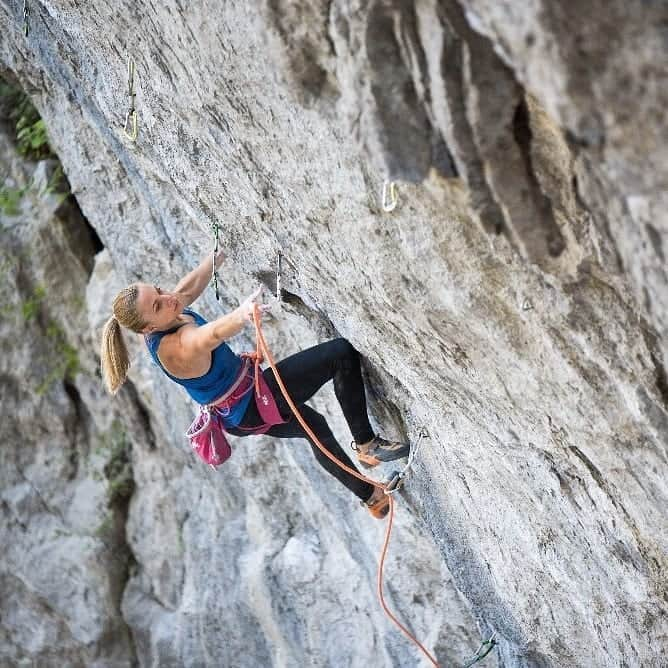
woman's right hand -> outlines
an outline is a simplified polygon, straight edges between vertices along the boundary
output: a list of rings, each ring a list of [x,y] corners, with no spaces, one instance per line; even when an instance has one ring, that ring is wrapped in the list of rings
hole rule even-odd
[[[270,310],[270,305],[262,303],[262,293],[263,287],[261,284],[257,290],[240,303],[239,309],[244,319],[253,322],[254,305],[257,304],[261,315],[269,310]]]

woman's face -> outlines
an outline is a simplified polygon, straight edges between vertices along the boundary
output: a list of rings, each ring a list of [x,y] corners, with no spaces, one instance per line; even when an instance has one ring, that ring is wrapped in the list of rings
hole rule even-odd
[[[181,313],[183,308],[177,296],[161,289],[157,286],[143,283],[137,283],[138,292],[136,305],[140,315],[148,325],[144,332],[145,333],[167,329],[173,324]]]

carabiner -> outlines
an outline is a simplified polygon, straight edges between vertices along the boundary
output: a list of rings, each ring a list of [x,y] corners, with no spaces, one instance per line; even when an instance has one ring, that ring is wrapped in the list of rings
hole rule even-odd
[[[29,16],[30,12],[27,4],[27,0],[24,0],[23,5],[24,36],[28,37],[29,27]]]
[[[402,485],[404,481],[404,477],[402,472],[397,471],[393,471],[386,483],[384,485],[383,490],[386,495],[391,495],[398,491]]]
[[[398,201],[396,189],[396,185],[394,181],[385,180],[383,184],[382,195],[382,208],[386,213],[390,213],[396,208]]]
[[[126,115],[125,122],[123,127],[123,131],[125,135],[129,140],[134,141],[136,140],[138,135],[138,131],[137,114],[135,109],[131,108]],[[128,132],[128,129],[131,125],[131,132]]]

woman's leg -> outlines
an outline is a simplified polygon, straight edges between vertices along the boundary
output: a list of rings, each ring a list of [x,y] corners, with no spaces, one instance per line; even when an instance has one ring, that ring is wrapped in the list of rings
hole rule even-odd
[[[277,363],[277,368],[288,393],[311,429],[326,449],[349,468],[357,469],[336,440],[324,417],[305,403],[321,386],[333,379],[335,393],[355,441],[361,444],[375,437],[368,420],[363,380],[358,353],[347,340],[340,338],[313,347],[295,354]],[[328,471],[364,502],[373,495],[374,487],[349,474],[332,461],[315,445],[294,416],[277,383],[271,368],[263,370],[264,377],[274,397],[280,413],[288,422],[270,428],[265,434],[280,438],[306,438],[310,442],[317,461]],[[239,436],[250,435],[245,429],[250,429],[264,423],[252,399],[238,428],[227,428],[228,433]]]
[[[333,380],[335,393],[353,437],[357,443],[365,443],[373,439],[374,434],[368,419],[365,392],[360,363],[359,354],[347,340],[339,338],[315,346],[295,354],[278,362],[277,368],[288,393],[296,405],[300,406],[310,398],[329,380]],[[292,418],[292,413],[278,386],[270,367],[264,370],[264,377],[274,396],[280,413],[285,419]]]
[[[319,464],[328,472],[335,477],[359,498],[363,501],[367,501],[372,495],[374,488],[371,484],[362,481],[342,469],[323,454],[307,434],[294,415],[291,420],[283,424],[273,426],[265,434],[279,438],[306,438],[310,443],[315,456]],[[306,423],[326,449],[340,461],[351,469],[356,470],[356,468],[336,440],[324,416],[307,405],[300,405],[299,410]]]

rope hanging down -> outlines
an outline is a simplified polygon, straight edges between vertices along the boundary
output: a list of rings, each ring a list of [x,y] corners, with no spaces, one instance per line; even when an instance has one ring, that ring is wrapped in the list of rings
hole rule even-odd
[[[277,369],[276,364],[262,332],[260,322],[261,318],[259,308],[256,303],[253,312],[253,318],[256,334],[256,360],[266,359],[272,369],[277,383],[287,403],[301,426],[323,454],[345,471],[357,478],[375,487],[386,489],[384,484],[363,475],[347,466],[335,457],[323,446],[304,419],[289,395]],[[431,654],[396,617],[390,610],[385,602],[383,591],[383,569],[392,529],[394,514],[394,498],[390,493],[389,498],[389,512],[388,525],[382,550],[378,571],[378,593],[381,604],[387,615],[410,640],[415,643],[433,665],[439,668],[437,661]],[[256,376],[259,371],[259,366],[256,366]]]
[[[362,481],[382,489],[389,498],[389,510],[388,523],[379,563],[377,578],[377,591],[383,610],[394,623],[423,653],[435,668],[440,668],[437,660],[394,615],[385,602],[383,588],[383,571],[390,540],[394,517],[394,494],[406,478],[422,444],[429,434],[424,427],[420,430],[416,444],[411,449],[406,466],[399,472],[394,472],[387,484],[367,477],[345,465],[325,448],[305,421],[289,394],[281,378],[272,354],[268,347],[261,328],[261,316],[259,308],[255,303],[253,311],[253,320],[256,334],[255,369],[255,391],[259,393],[258,380],[261,362],[267,360],[282,394],[296,418],[305,431],[322,453],[343,470]],[[211,225],[214,238],[214,249],[212,261],[212,282],[217,300],[220,300],[215,260],[219,247],[219,226],[216,220]],[[468,668],[485,657],[495,647],[494,635],[490,640],[483,642],[473,658],[464,668]],[[277,257],[276,272],[276,299],[281,302],[282,253],[279,249]],[[390,211],[396,206],[396,193],[391,183],[393,200]],[[481,655],[481,651],[488,645],[490,646]],[[384,189],[383,198],[385,205],[386,194]]]

